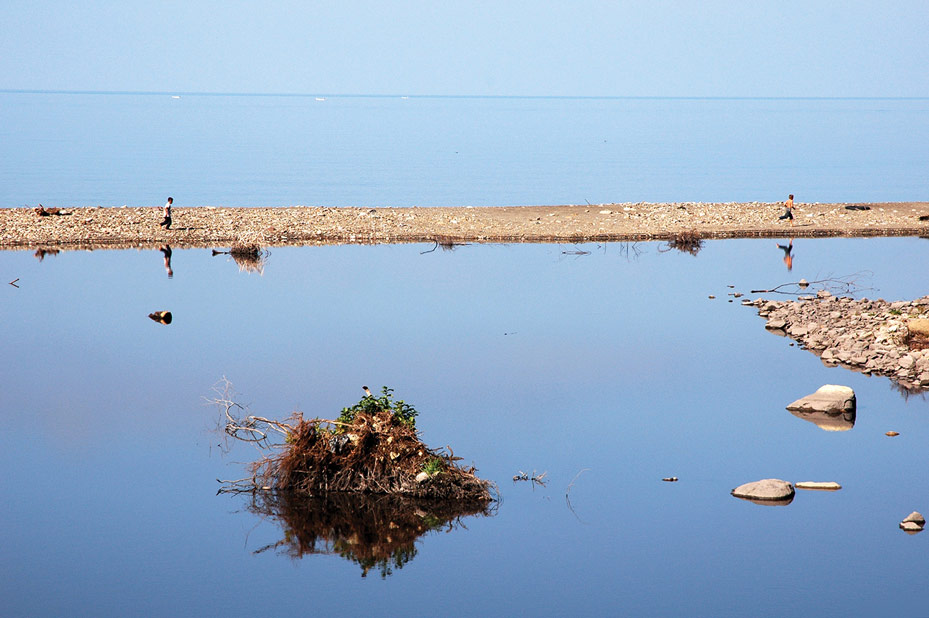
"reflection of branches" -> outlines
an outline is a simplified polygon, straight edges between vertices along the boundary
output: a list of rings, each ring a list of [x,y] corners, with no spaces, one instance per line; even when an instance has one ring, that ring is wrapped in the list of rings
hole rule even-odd
[[[434,248],[420,252],[421,255],[433,252],[438,248],[441,247],[443,251],[454,251],[457,247],[470,245],[470,243],[454,241],[446,237],[436,237],[434,240]]]
[[[640,248],[638,241],[626,242],[620,243],[620,247],[619,250],[621,255],[628,261],[636,259],[644,252],[644,249]]]
[[[767,289],[759,289],[751,290],[751,293],[777,293],[791,295],[800,295],[808,293],[808,286],[818,286],[818,288],[834,294],[855,294],[873,288],[859,286],[859,278],[869,278],[874,274],[870,271],[860,271],[851,275],[835,278],[828,278],[807,282],[803,280],[796,282],[789,282]]]
[[[890,384],[890,388],[900,394],[904,401],[908,401],[911,396],[919,396],[921,400],[926,400],[926,389],[919,386],[906,386],[891,379]]]

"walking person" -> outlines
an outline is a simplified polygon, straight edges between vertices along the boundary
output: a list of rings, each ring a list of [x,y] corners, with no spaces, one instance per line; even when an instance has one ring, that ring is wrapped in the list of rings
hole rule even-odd
[[[794,223],[794,217],[792,211],[794,207],[794,195],[790,194],[788,198],[784,203],[785,207],[785,213],[778,218],[781,220],[789,220],[792,227]]]
[[[173,197],[168,197],[165,205],[163,209],[164,219],[159,225],[164,226],[166,230],[170,230],[172,221],[171,210],[173,203]]]

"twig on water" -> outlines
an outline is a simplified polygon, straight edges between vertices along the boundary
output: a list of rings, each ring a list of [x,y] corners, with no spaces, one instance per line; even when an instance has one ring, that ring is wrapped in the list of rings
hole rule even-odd
[[[520,470],[517,474],[513,476],[513,482],[530,481],[533,487],[538,484],[544,487],[547,483],[545,479],[547,472],[537,473],[534,469],[531,475]]]
[[[19,280],[19,278],[17,278],[10,282],[9,283],[9,284],[18,289],[20,287],[16,284]]]
[[[872,276],[872,271],[861,271],[844,277],[819,279],[811,282],[803,280],[796,282],[788,282],[766,289],[754,289],[749,293],[775,293],[793,295],[803,295],[809,286],[817,286],[832,293],[854,294],[866,290],[874,289],[859,285],[859,279]],[[782,288],[791,288],[786,290]]]
[[[590,470],[589,468],[584,468],[579,471],[568,485],[566,489],[565,495],[566,503],[569,509],[581,523],[587,525],[588,522],[584,522],[578,515],[574,509],[569,497],[570,491],[578,477],[583,473]]]
[[[575,250],[567,251],[562,251],[562,255],[573,255],[577,256],[588,255],[592,252],[588,251],[577,248]],[[577,245],[574,246],[577,247]]]

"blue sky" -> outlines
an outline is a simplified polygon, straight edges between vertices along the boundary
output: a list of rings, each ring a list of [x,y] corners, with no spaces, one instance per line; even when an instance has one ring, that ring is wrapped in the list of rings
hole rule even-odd
[[[503,1],[359,2],[123,1],[4,0],[0,6],[0,89],[367,94],[627,96],[929,96],[929,5],[925,2],[728,1],[536,2]]]

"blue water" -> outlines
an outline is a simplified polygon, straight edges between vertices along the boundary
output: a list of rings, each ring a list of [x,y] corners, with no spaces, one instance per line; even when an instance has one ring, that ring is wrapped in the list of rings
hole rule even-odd
[[[177,206],[278,206],[299,205],[358,206],[429,206],[571,204],[638,201],[780,201],[789,193],[806,202],[926,200],[929,193],[925,172],[929,167],[929,99],[630,99],[363,97],[226,96],[149,94],[64,94],[0,92],[0,206],[158,206],[171,194]]]
[[[0,491],[0,591],[5,615],[636,615],[921,615],[927,596],[918,574],[929,568],[929,532],[907,537],[896,524],[913,509],[929,513],[929,492],[924,476],[929,425],[927,400],[895,392],[888,380],[823,366],[815,356],[768,332],[754,309],[727,302],[732,292],[855,273],[863,296],[905,300],[928,293],[927,275],[901,266],[929,259],[929,240],[911,239],[796,239],[791,273],[772,240],[712,241],[695,256],[660,249],[660,244],[468,246],[425,254],[423,245],[272,249],[261,276],[205,249],[174,250],[170,280],[159,251],[65,252],[36,260],[30,252],[0,252],[0,424]],[[362,577],[358,565],[333,555],[298,559],[256,550],[283,537],[279,525],[248,513],[240,496],[215,495],[217,478],[238,478],[257,451],[242,447],[222,455],[217,410],[202,401],[225,375],[254,413],[283,418],[295,409],[329,418],[361,396],[361,385],[388,385],[418,409],[423,440],[434,446],[447,445],[500,487],[503,498],[495,517],[465,519],[465,528],[420,538],[417,557],[388,578]],[[852,386],[859,397],[858,421],[850,432],[826,432],[784,410],[788,403],[828,382]],[[741,483],[766,477],[840,482],[839,493],[800,492],[790,506],[771,508],[736,500],[728,492]],[[547,472],[545,487],[510,481],[519,470]],[[154,310],[172,310],[175,320],[167,327],[147,319]]]

